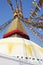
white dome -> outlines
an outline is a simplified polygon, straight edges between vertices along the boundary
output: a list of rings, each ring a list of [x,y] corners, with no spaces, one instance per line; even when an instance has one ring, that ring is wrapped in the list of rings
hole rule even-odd
[[[42,61],[43,57],[43,48],[42,48],[36,44],[29,40],[22,38],[13,37],[15,38],[10,37],[12,38],[10,38],[0,39],[0,65],[6,65],[4,64],[9,65],[43,65],[43,59]],[[28,57],[28,61],[27,59]],[[19,58],[18,59],[18,57],[19,57]],[[38,60],[38,61],[37,62],[37,60]]]
[[[42,48],[33,42],[29,40],[22,38],[13,37],[15,38],[10,37],[12,38],[10,38],[0,39],[0,53],[12,56],[17,56],[22,57],[20,56],[27,57],[32,57],[39,58],[43,58],[43,48]]]

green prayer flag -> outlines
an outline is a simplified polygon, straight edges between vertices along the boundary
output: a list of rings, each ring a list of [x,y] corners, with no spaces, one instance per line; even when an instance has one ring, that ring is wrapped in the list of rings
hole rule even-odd
[[[36,7],[37,3],[35,2],[32,2]]]
[[[11,1],[9,0],[6,1],[9,3],[11,3]]]

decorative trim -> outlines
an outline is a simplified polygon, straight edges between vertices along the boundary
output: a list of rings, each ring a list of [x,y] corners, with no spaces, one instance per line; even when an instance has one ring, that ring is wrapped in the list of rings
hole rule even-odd
[[[14,30],[10,32],[9,32],[6,34],[4,34],[3,38],[9,37],[14,34],[18,34],[24,38],[29,39],[30,39],[28,35],[23,32],[22,32],[19,30]]]

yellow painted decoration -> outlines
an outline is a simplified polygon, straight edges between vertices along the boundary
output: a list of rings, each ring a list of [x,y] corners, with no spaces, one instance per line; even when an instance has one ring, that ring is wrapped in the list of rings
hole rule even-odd
[[[39,47],[41,46],[34,45],[32,43],[32,47],[33,46],[36,48],[38,49],[36,50],[39,50],[42,54],[43,52],[43,48]]]
[[[37,46],[36,47],[42,54],[43,52],[43,48],[41,48]]]
[[[9,53],[13,53],[12,52],[14,45],[15,44],[10,44],[12,43],[8,44],[7,48]]]
[[[41,48],[39,49],[42,54],[43,52],[43,48]]]
[[[32,56],[32,49],[30,45],[26,45],[27,52],[28,56]]]

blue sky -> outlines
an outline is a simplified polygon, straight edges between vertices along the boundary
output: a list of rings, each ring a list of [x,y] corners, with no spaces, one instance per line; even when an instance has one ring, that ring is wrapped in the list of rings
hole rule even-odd
[[[13,18],[13,13],[7,2],[7,0],[0,0],[0,26],[4,23]],[[22,4],[23,8],[23,11],[25,19],[26,18],[30,16],[30,11],[33,5],[32,2],[34,0],[22,0],[23,6]],[[32,35],[32,32],[25,27],[28,34],[30,36],[30,40],[34,42],[43,47],[43,42],[41,42],[36,36],[35,37],[33,33]],[[2,38],[4,33],[5,33],[9,26],[8,26],[1,31],[0,32],[0,38]],[[15,0],[11,0],[13,4],[15,10],[16,7]],[[38,16],[42,14],[43,12],[43,8],[42,6],[40,13],[39,11]],[[38,32],[42,35],[43,35],[43,31],[39,31],[37,28],[37,32]],[[20,0],[18,0],[18,1],[19,1]],[[24,26],[25,26],[25,25],[24,24]]]

